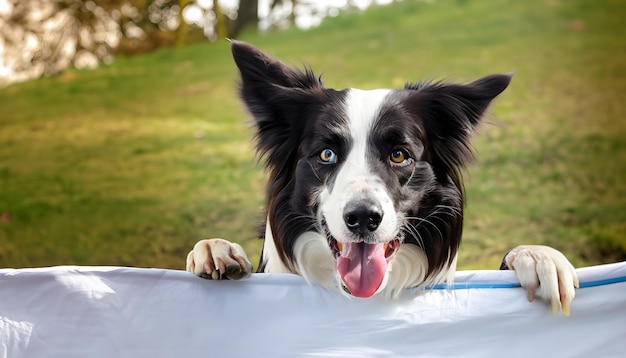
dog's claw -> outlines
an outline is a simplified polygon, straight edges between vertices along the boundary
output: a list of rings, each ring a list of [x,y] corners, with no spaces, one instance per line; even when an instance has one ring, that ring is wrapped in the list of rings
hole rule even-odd
[[[564,315],[569,317],[570,315],[570,303],[566,301],[562,301],[561,304],[561,309]],[[554,314],[556,314],[559,312],[554,310],[554,307],[553,310]],[[558,308],[556,309],[558,310]]]
[[[197,243],[187,257],[186,270],[200,277],[213,280],[228,279],[237,280],[249,276],[252,271],[252,266],[247,257],[243,249],[240,245],[221,239],[211,239],[207,240],[202,240]]]
[[[515,270],[522,286],[527,289],[528,300],[532,302],[536,295],[549,303],[554,314],[558,314],[559,306],[564,315],[569,316],[571,303],[575,296],[575,288],[579,288],[579,281],[575,269],[562,253],[547,246],[538,246],[529,245],[525,246],[519,246],[512,250],[505,258],[507,266]]]
[[[557,315],[559,311],[559,301],[553,300],[550,301],[551,305],[552,311],[554,315]]]
[[[536,287],[532,286],[533,287],[529,286],[528,288],[527,286],[527,297],[529,302],[535,301],[534,300]]]

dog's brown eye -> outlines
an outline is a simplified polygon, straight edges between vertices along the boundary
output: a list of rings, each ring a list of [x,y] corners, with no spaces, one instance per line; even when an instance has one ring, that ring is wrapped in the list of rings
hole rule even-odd
[[[403,149],[394,149],[390,155],[390,159],[392,163],[399,164],[403,163],[403,162],[409,158],[408,153]]]
[[[320,159],[323,163],[328,164],[332,164],[336,163],[337,159],[337,155],[336,154],[333,150],[329,149],[324,149],[320,154]]]

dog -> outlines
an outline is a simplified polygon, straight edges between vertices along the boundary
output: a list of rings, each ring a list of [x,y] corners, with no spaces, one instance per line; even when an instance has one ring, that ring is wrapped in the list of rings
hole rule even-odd
[[[267,215],[263,249],[257,272],[288,273],[297,274],[330,290],[336,289],[350,296],[365,298],[378,294],[395,297],[407,288],[424,287],[453,279],[463,227],[464,193],[462,171],[474,159],[470,140],[490,104],[511,82],[511,74],[490,75],[465,85],[442,82],[407,83],[402,89],[361,90],[352,88],[338,90],[327,88],[308,66],[303,72],[288,66],[247,43],[231,40],[233,58],[241,74],[239,94],[253,119],[257,152],[264,161],[269,178],[266,196]],[[527,289],[529,301],[537,296],[548,301],[556,314],[559,307],[568,316],[578,282],[576,271],[561,252],[546,246],[518,246],[505,255],[501,269],[514,269],[522,286]],[[218,238],[199,241],[187,256],[186,269],[198,276],[210,279],[241,279],[251,275],[252,265],[240,245]]]

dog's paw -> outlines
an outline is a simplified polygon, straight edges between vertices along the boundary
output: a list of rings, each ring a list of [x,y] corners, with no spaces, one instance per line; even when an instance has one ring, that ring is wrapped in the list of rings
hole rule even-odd
[[[575,296],[575,287],[579,288],[579,282],[575,269],[563,254],[557,250],[547,246],[524,245],[517,247],[509,252],[504,260],[508,267],[515,270],[521,285],[527,290],[529,302],[533,300],[535,296],[539,297],[549,302],[554,313],[558,314],[559,304],[562,311],[568,317],[570,313],[570,305]]]
[[[207,239],[197,242],[191,252],[188,254],[186,262],[186,270],[202,278],[218,280],[221,279],[228,279],[235,280],[250,276],[252,270],[252,266],[243,249],[239,244],[234,243],[221,239]]]

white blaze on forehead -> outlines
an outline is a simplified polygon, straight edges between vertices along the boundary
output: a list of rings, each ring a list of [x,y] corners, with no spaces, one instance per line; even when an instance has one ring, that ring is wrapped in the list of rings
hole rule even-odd
[[[350,234],[343,220],[343,211],[346,203],[364,194],[377,200],[383,209],[383,220],[375,233],[381,241],[390,241],[397,232],[397,217],[395,213],[393,203],[387,193],[382,180],[373,174],[367,160],[375,158],[368,158],[368,141],[374,124],[379,115],[381,106],[391,90],[386,89],[366,91],[355,89],[350,89],[345,99],[345,112],[351,139],[351,145],[344,158],[338,158],[341,164],[331,192],[328,188],[324,189],[320,196],[321,203],[320,208],[332,235],[339,241],[347,241]]]
[[[346,165],[363,170],[367,169],[366,157],[368,137],[371,129],[379,113],[380,108],[386,96],[389,94],[390,90],[384,89],[365,91],[351,88],[346,97],[346,114],[352,142],[352,147],[350,151],[351,158],[346,158]]]

